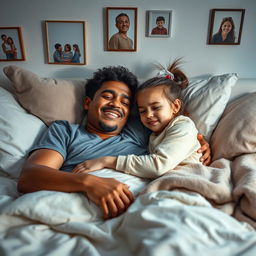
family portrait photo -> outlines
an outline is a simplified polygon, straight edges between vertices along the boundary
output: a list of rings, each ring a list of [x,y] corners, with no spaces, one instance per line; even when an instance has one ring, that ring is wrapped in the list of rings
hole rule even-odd
[[[23,43],[22,32],[20,27],[0,27],[1,42],[0,55],[0,61],[23,61],[25,60],[25,56]]]
[[[170,37],[171,35],[171,29],[172,11],[163,11],[159,10],[157,11],[148,11],[148,36],[151,37]]]
[[[107,7],[106,10],[106,24],[107,28],[106,29],[107,35],[106,37],[107,51],[137,51],[137,8],[131,8]]]
[[[56,64],[79,65],[86,65],[86,48],[85,41],[86,43],[85,32],[85,21],[45,21],[46,40],[47,56],[47,60],[48,64]]]
[[[231,45],[238,45],[240,44],[242,32],[245,9],[212,9],[211,13],[210,22],[210,31],[208,40],[208,44]]]

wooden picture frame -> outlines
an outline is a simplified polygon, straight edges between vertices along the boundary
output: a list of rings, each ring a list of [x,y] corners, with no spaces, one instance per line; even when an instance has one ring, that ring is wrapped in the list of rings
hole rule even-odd
[[[85,21],[71,21],[49,20],[45,20],[45,35],[46,39],[47,59],[48,64],[74,65],[87,65],[86,56],[86,25]]]
[[[243,23],[244,19],[245,9],[213,9],[211,10],[210,23],[210,27],[208,39],[208,44],[213,45],[240,45],[242,33]]]
[[[137,8],[129,7],[106,7],[106,47],[107,51],[120,51],[133,52],[137,51]]]
[[[169,11],[163,10],[153,10],[151,11],[147,11],[148,13],[148,27],[147,25],[148,34],[147,32],[148,37],[170,37],[173,29],[172,28],[172,12],[170,9]]]
[[[0,56],[0,61],[25,61],[25,52],[24,48],[22,32],[22,28],[20,27],[0,27],[0,32],[2,43],[1,41]]]

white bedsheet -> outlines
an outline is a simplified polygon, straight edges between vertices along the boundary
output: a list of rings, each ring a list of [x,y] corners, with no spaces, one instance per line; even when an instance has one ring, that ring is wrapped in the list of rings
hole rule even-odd
[[[5,177],[0,177],[0,255],[20,256],[25,255],[70,255],[74,256],[79,255],[93,256],[100,255],[108,256],[149,255],[159,256],[172,255],[229,255],[256,255],[256,234],[250,226],[237,220],[221,211],[214,208],[204,197],[197,193],[179,190],[165,191],[157,191],[140,195],[124,214],[111,220],[103,221],[98,207],[92,203],[81,193],[68,193],[49,191],[40,191],[19,196],[15,181]],[[121,174],[118,179],[129,183],[132,191],[136,193],[146,185],[145,181],[135,177]],[[105,170],[97,174],[106,177],[113,175],[111,170]]]

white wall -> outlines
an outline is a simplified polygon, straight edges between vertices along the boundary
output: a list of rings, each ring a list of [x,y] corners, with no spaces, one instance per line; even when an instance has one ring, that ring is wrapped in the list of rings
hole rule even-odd
[[[6,79],[1,69],[5,66],[12,64],[24,67],[44,77],[57,77],[61,78],[70,77],[89,77],[97,68],[108,65],[122,65],[126,66],[137,75],[141,80],[154,75],[152,64],[158,62],[164,65],[176,57],[184,56],[184,63],[183,68],[190,77],[205,74],[219,74],[229,72],[237,72],[242,78],[256,78],[256,0],[150,0],[54,0],[0,0],[1,13],[0,18],[0,27],[22,26],[27,61],[18,62],[0,62],[0,80]],[[85,20],[87,24],[87,65],[83,66],[46,64],[43,29],[44,20]],[[104,50],[104,7],[138,7],[138,43],[137,52],[108,52]],[[210,9],[215,8],[242,8],[246,9],[241,41],[240,45],[225,46],[217,45],[207,45]],[[158,38],[146,37],[146,10],[173,10],[173,29],[171,38]]]

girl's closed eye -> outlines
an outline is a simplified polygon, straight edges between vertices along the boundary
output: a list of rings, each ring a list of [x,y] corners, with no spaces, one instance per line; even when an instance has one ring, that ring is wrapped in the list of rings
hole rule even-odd
[[[146,113],[146,110],[144,109],[139,109],[139,113],[141,114]]]
[[[154,110],[160,110],[161,108],[161,106],[155,106],[151,108]]]

